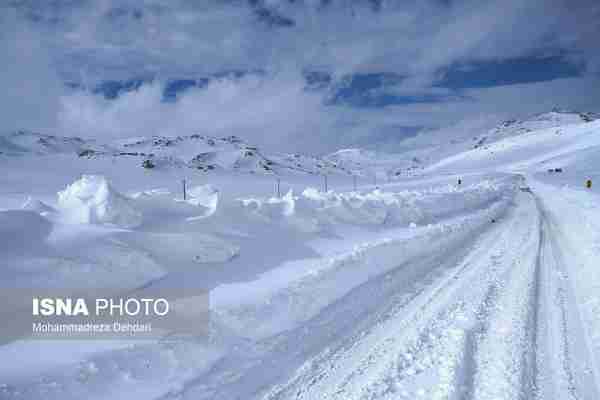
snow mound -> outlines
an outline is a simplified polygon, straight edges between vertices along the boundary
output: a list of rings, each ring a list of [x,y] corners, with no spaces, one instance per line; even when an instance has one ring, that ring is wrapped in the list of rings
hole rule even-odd
[[[187,202],[193,205],[206,207],[213,212],[216,210],[218,204],[219,196],[219,191],[209,184],[192,187],[188,192],[189,198]]]
[[[39,200],[35,199],[30,196],[28,196],[24,204],[22,205],[22,209],[36,212],[44,216],[50,213],[55,213],[56,211],[54,208],[46,204]]]
[[[212,189],[209,185],[205,185],[209,187],[195,187],[188,191],[188,196],[187,200],[183,200],[182,198],[166,189],[154,189],[132,194],[132,198],[136,209],[141,211],[144,216],[144,224],[160,223],[182,219],[188,219],[193,220],[197,218],[201,219],[212,214],[216,210],[219,199],[217,190]]]
[[[131,228],[139,226],[142,222],[142,214],[134,206],[132,200],[116,191],[103,176],[83,175],[79,180],[68,186],[65,190],[58,193],[58,203],[68,220],[77,223],[102,224],[112,224],[125,228]]]

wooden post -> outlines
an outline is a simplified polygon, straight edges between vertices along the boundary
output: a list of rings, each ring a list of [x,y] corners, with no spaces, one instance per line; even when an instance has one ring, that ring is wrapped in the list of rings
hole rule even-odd
[[[324,175],[324,187],[326,193],[328,190],[328,184],[327,175]]]
[[[356,175],[353,175],[353,189],[356,193],[357,189],[357,179]]]
[[[182,180],[183,192],[183,199],[186,200],[187,200],[186,184],[186,180],[184,179]]]
[[[280,198],[281,198],[280,185],[280,178],[277,178],[277,197]]]

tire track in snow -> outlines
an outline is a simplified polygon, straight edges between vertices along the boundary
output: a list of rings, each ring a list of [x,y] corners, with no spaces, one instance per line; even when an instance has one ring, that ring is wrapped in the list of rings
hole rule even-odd
[[[368,338],[360,339],[371,346],[368,355],[352,359],[352,355],[327,354],[333,363],[348,363],[345,367],[338,366],[328,372],[318,368],[309,371],[309,376],[301,376],[272,392],[268,399],[307,398],[373,399],[410,398],[445,399],[599,399],[588,355],[583,354],[587,348],[581,322],[564,263],[554,235],[542,207],[533,197],[522,195],[521,201],[531,204],[525,214],[515,215],[513,220],[524,229],[518,235],[513,224],[502,232],[510,232],[512,239],[486,248],[489,264],[486,269],[485,260],[470,270],[466,267],[459,269],[453,280],[463,284],[439,288],[439,292],[467,290],[466,294],[454,297],[431,318],[436,296],[444,297],[443,293],[435,295],[420,309],[419,317],[402,326],[409,332],[401,332],[402,337],[368,344]],[[469,288],[465,283],[474,283],[478,277],[487,284]],[[359,349],[360,343],[339,351],[351,353]],[[330,372],[346,374],[344,378],[327,376]],[[480,248],[473,257],[482,257]],[[392,362],[385,352],[394,354]],[[412,323],[422,328],[409,327]],[[468,274],[474,270],[480,274]]]
[[[444,321],[457,321],[465,318],[465,312],[473,307],[473,300],[463,303],[454,301],[460,294],[461,290],[466,289],[478,279],[495,281],[486,275],[489,271],[480,259],[485,258],[489,261],[502,256],[503,250],[514,244],[515,231],[523,230],[523,225],[519,220],[528,215],[527,210],[521,210],[519,218],[512,217],[502,228],[500,234],[488,235],[485,240],[480,240],[477,248],[457,269],[455,274],[438,287],[431,289],[421,297],[420,306],[413,304],[400,310],[396,310],[393,318],[382,323],[374,333],[370,332],[371,338],[361,339],[349,349],[339,349],[340,354],[326,354],[318,361],[337,364],[335,368],[329,367],[325,369],[314,368],[302,372],[286,386],[277,388],[266,397],[274,399],[295,398],[398,398],[403,389],[396,384],[403,379],[398,378],[402,371],[409,371],[409,375],[428,375],[414,370],[424,370],[416,361],[410,364],[415,357],[410,351],[411,347],[418,358],[424,349],[432,348],[427,339],[427,325],[432,321],[440,326],[429,330],[431,332],[442,332],[442,336],[433,338],[430,342],[449,343],[453,341],[463,343],[465,335],[464,320],[450,330]],[[464,345],[456,345],[450,352],[455,353],[432,363],[437,366],[441,362],[452,364],[460,364],[448,360],[462,358]],[[488,293],[491,299],[496,289],[487,290],[492,284],[481,286],[478,291],[480,300]],[[408,355],[408,364],[397,360],[399,355]],[[529,210],[534,209],[533,202],[528,202]],[[411,395],[426,395],[421,390]],[[454,303],[459,305],[455,308],[447,306]],[[442,317],[444,312],[448,313],[449,318]],[[316,383],[310,380],[317,376]],[[525,237],[531,233],[522,233]],[[425,338],[419,342],[418,337]],[[408,365],[405,369],[402,364]]]
[[[535,365],[536,350],[532,338],[537,328],[536,304],[537,300],[537,259],[539,247],[539,219],[534,206],[535,219],[528,221],[534,224],[523,238],[520,252],[515,253],[500,288],[498,299],[485,317],[486,332],[478,337],[475,359],[476,366],[471,399],[532,399],[535,391],[533,383],[536,374]]]
[[[531,349],[521,352],[530,339],[531,332],[535,332],[535,310],[530,305],[536,298],[537,287],[532,268],[523,268],[523,263],[527,266],[534,264],[536,237],[531,229],[527,229],[518,239],[526,239],[520,241],[519,251],[513,254],[505,251],[512,241],[505,242],[488,256],[491,262],[488,268],[481,268],[479,272],[491,275],[486,284],[472,291],[470,295],[464,295],[461,319],[465,320],[461,324],[458,318],[446,320],[446,332],[460,331],[464,339],[453,346],[439,342],[434,352],[438,354],[456,353],[460,355],[460,362],[453,364],[453,371],[444,371],[444,366],[437,366],[437,375],[431,372],[432,377],[429,382],[419,382],[422,388],[405,393],[405,398],[411,398],[415,395],[435,399],[502,399],[530,398],[530,391],[532,387],[529,383],[535,371],[531,372],[529,366],[535,358],[535,352]],[[438,378],[450,374],[454,376],[453,383],[445,383]],[[517,262],[520,258],[529,259],[530,263]],[[440,323],[434,320],[433,324]]]
[[[561,234],[540,199],[536,197],[536,202],[542,218],[540,256],[542,267],[543,294],[540,298],[540,325],[545,325],[540,334],[537,344],[543,356],[538,359],[539,373],[537,384],[539,388],[536,399],[551,399],[590,400],[600,398],[597,369],[594,363],[593,354],[583,322],[569,273],[569,267],[560,248]]]

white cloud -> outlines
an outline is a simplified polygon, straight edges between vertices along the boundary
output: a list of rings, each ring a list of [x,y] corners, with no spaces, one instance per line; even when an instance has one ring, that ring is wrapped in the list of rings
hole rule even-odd
[[[52,65],[52,61],[46,49],[41,44],[40,33],[30,28],[28,24],[20,24],[13,12],[8,11],[0,15],[0,24],[2,28],[0,36],[0,46],[2,57],[2,67],[0,75],[0,106],[2,117],[0,124],[0,132],[13,129],[28,128],[43,130],[52,130],[55,126],[56,114],[59,107],[58,99],[62,92],[62,83]]]
[[[597,96],[591,88],[599,82],[591,76],[529,85],[467,90],[457,94],[431,85],[445,67],[480,60],[499,60],[536,54],[565,54],[585,64],[590,74],[600,72],[600,50],[594,41],[600,33],[596,18],[600,16],[600,7],[592,1],[582,0],[567,13],[565,2],[557,0],[457,1],[424,0],[406,1],[382,0],[380,10],[375,12],[371,2],[346,0],[310,1],[265,0],[260,2],[274,14],[295,22],[291,27],[275,27],[260,21],[255,9],[243,0],[189,2],[185,0],[57,0],[49,3],[32,0],[21,0],[16,8],[4,5],[0,10],[0,52],[10,61],[0,77],[3,92],[0,104],[11,118],[0,123],[2,129],[26,128],[51,129],[57,124],[62,133],[89,136],[117,137],[147,134],[186,134],[199,131],[215,134],[235,134],[273,148],[301,148],[317,151],[348,145],[382,126],[423,126],[432,130],[448,125],[467,130],[504,116],[534,112],[557,105],[575,108],[597,105]],[[301,72],[307,69],[327,70],[337,79],[355,72],[392,72],[406,77],[399,86],[385,89],[404,96],[440,95],[444,102],[412,104],[369,110],[324,105],[327,92],[305,92]],[[103,79],[126,79],[140,76],[154,76],[156,81],[111,101],[87,92],[67,92],[61,81],[72,80],[91,85]],[[229,70],[262,71],[244,78],[215,80],[205,89],[189,89],[174,103],[161,102],[162,82],[170,78],[196,78]]]
[[[87,92],[77,92],[62,97],[62,108],[59,114],[59,130],[84,136],[112,138],[156,134],[172,135],[196,133],[219,135],[238,135],[258,144],[276,148],[300,146],[306,148],[316,149],[332,130],[335,122],[331,110],[323,107],[321,94],[304,91],[305,82],[300,74],[282,72],[274,77],[251,75],[240,78],[226,78],[214,80],[205,88],[192,88],[180,95],[177,102],[162,102],[163,84],[158,82],[141,86],[139,90],[124,93],[115,100],[106,100],[102,95],[93,95]]]

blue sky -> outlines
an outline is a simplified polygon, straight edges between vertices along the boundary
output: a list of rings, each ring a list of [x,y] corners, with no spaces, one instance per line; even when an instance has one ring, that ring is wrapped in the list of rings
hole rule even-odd
[[[556,107],[597,111],[600,106],[600,48],[593,39],[600,36],[600,5],[597,1],[521,0],[488,1],[396,0],[207,0],[199,3],[186,0],[55,0],[47,2],[16,0],[0,5],[0,49],[8,63],[0,79],[4,92],[0,97],[0,104],[11,117],[0,123],[2,131],[25,128],[72,135],[109,138],[158,134],[188,134],[194,132],[219,135],[235,134],[272,149],[322,152],[356,145],[374,147],[384,142],[387,149],[402,148],[405,139],[425,134],[430,141],[443,140],[445,136],[470,135],[505,119],[540,112]]]

